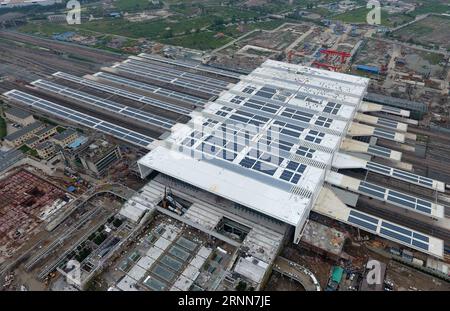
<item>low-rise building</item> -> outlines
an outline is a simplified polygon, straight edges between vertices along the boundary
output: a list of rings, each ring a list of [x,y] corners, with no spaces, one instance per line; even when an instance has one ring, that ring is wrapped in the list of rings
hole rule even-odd
[[[62,0],[4,0],[0,1],[0,8],[6,8],[21,7],[35,5],[47,6],[56,4],[62,2]]]
[[[45,128],[44,124],[38,121],[35,122],[30,124],[15,132],[4,137],[4,142],[5,140],[6,144],[12,147],[17,147],[22,145],[28,140],[34,136],[39,131]]]
[[[82,153],[82,157],[80,158],[82,165],[97,177],[104,175],[108,168],[118,160],[122,157],[119,147],[116,145],[111,144],[106,141],[98,141],[88,146],[89,147]]]
[[[40,142],[40,138],[37,136],[32,136],[32,137],[25,141],[24,144],[28,147],[34,149]]]
[[[53,135],[57,133],[57,127],[52,125],[48,126],[36,132],[36,136],[39,137],[40,141],[43,141],[47,139]]]
[[[44,142],[37,145],[36,148],[35,148],[37,152],[39,157],[43,159],[47,159],[54,155],[55,153],[55,147],[53,143],[47,140],[47,141]]]
[[[85,173],[97,177],[104,175],[108,168],[109,168],[118,160],[122,158],[122,156],[119,147],[104,140],[99,139],[90,142],[86,142],[80,145],[76,149],[70,148],[66,148],[64,151],[64,156],[69,166],[76,170],[84,169]]]
[[[53,141],[57,144],[64,148],[71,144],[75,142],[75,141],[78,137],[78,133],[76,130],[70,129],[66,129],[66,130],[53,136]]]
[[[5,152],[1,151],[0,152],[0,173],[1,173],[7,170],[13,165],[25,157],[23,153],[21,151],[14,149]]]
[[[31,124],[36,121],[35,120],[32,114],[26,111],[19,108],[13,107],[5,111],[5,117],[10,121],[14,123],[20,124],[22,126],[26,126]]]

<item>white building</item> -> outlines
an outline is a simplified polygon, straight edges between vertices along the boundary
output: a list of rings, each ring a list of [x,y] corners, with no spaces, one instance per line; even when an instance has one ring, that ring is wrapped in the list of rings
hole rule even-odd
[[[404,210],[437,220],[443,220],[443,206],[383,187],[372,184],[338,173],[337,169],[360,168],[375,172],[438,191],[444,191],[445,185],[441,182],[375,163],[370,161],[372,156],[383,157],[401,164],[401,152],[351,139],[358,136],[372,136],[403,143],[406,137],[415,138],[407,133],[407,124],[364,114],[370,111],[379,111],[408,117],[409,111],[363,102],[369,79],[269,60],[221,94],[219,98],[209,104],[200,112],[192,112],[190,123],[174,125],[168,139],[154,142],[150,147],[151,151],[138,162],[143,177],[155,170],[179,180],[295,227],[294,243],[298,243],[305,223],[312,209],[319,213],[438,257],[443,257],[443,241],[350,208],[336,196],[329,186],[336,187],[395,205]]]

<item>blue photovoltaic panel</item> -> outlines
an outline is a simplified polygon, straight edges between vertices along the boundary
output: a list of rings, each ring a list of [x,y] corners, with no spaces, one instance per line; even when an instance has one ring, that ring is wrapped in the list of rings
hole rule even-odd
[[[140,110],[123,105],[112,101],[95,96],[89,94],[47,81],[40,80],[33,82],[33,85],[50,92],[64,96],[84,103],[114,112],[118,114],[124,115],[142,122],[155,126],[167,129],[169,129],[176,123],[171,120]]]
[[[433,180],[429,178],[397,169],[377,163],[373,162],[369,162],[365,165],[367,170],[378,173],[386,176],[390,176],[398,179],[416,184],[429,188],[433,189]]]
[[[427,243],[429,242],[429,237],[426,236],[415,232],[413,234],[414,239],[415,238],[421,240]]]
[[[383,221],[382,226],[380,233],[413,246],[417,247],[424,250],[428,251],[429,247],[428,245],[429,241],[429,237],[424,235],[402,227]]]
[[[416,240],[412,240],[412,245],[413,245],[422,249],[427,250],[428,250],[429,246],[427,243],[424,243],[420,241]]]
[[[216,68],[198,63],[168,59],[169,58],[156,57],[152,55],[143,53],[138,56],[143,58],[158,62],[162,62],[179,66],[191,69],[212,73],[226,77],[230,77],[238,79],[242,73],[237,73],[230,71]]]
[[[215,88],[221,87],[225,89],[229,83],[225,81],[217,79],[191,73],[171,68],[139,61],[134,59],[130,59],[120,65],[129,66],[143,70],[150,73],[156,74],[162,76],[174,78],[178,78],[182,77],[184,79],[194,81],[202,84],[208,86]]]
[[[391,172],[391,168],[386,166],[382,165],[372,162],[368,162],[366,166],[367,169],[371,171],[379,173],[385,175],[390,176]]]
[[[401,111],[401,109],[393,107],[387,106],[382,106],[382,110],[388,112],[400,113]]]
[[[394,240],[398,242],[414,248],[415,247],[427,251],[429,250],[429,237],[425,235],[418,233],[414,231],[383,220],[382,219],[379,234],[388,239]],[[378,225],[379,219],[352,209],[350,212],[348,219],[348,222],[362,228],[373,232],[377,232]]]
[[[374,133],[375,136],[391,140],[394,140],[395,136],[395,132],[383,129],[377,128],[375,128]]]
[[[368,229],[372,231],[376,231],[377,226],[359,219],[351,216],[349,216],[348,219],[349,222],[363,227],[364,228]]]
[[[398,122],[386,119],[379,118],[377,122],[378,125],[380,125],[391,128],[396,129],[398,125]]]
[[[362,219],[368,222],[372,223],[376,225],[378,224],[378,219],[374,217],[370,216],[366,214],[361,213],[354,210],[351,210],[350,213],[351,216],[357,217]]]
[[[403,242],[409,244],[411,244],[411,238],[405,237],[405,236],[400,234],[396,232],[391,231],[383,228],[380,229],[380,234],[382,234],[395,239]]]
[[[431,211],[432,203],[428,201],[421,199],[405,194],[401,193],[397,191],[389,190],[388,195],[388,201],[394,202],[401,205],[402,206],[407,207],[412,209],[416,209],[422,212],[426,213],[431,214]]]
[[[86,79],[80,78],[75,76],[59,72],[52,75],[60,78],[99,90],[126,98],[146,104],[155,107],[163,109],[185,115],[189,115],[192,110],[185,108],[172,104],[138,94],[96,82]]]
[[[103,72],[98,72],[95,76],[120,85],[127,87],[131,87],[139,90],[148,92],[182,101],[198,106],[204,106],[208,101],[197,97],[172,90],[133,80]]]
[[[102,120],[53,103],[35,96],[17,90],[13,90],[4,95],[5,96],[41,111],[48,113],[52,115],[92,129],[98,130],[105,133],[133,144],[142,147],[146,147],[154,140],[151,138],[146,136]]]
[[[369,146],[368,149],[368,153],[373,154],[373,155],[388,158],[390,158],[391,152],[391,150],[390,149],[378,146]]]
[[[368,195],[382,199],[384,199],[385,194],[386,190],[385,188],[378,186],[365,182],[360,182],[360,186],[358,188],[359,191]]]
[[[402,233],[408,236],[410,236],[412,235],[412,231],[389,223],[383,221],[382,224],[382,226],[388,229]]]
[[[113,68],[121,72],[137,76],[144,78],[175,85],[188,89],[201,92],[208,94],[215,95],[219,95],[222,91],[222,89],[217,89],[211,88],[207,86],[202,86],[201,84],[193,82],[194,81],[190,82],[176,78],[175,79],[149,73],[143,71],[138,68],[132,68],[128,66],[119,65],[119,66]]]

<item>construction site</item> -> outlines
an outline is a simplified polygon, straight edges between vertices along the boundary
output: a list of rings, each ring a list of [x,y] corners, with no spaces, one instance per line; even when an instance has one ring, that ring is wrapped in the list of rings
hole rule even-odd
[[[0,206],[0,230],[2,238],[1,242],[0,265],[11,257],[22,247],[25,242],[29,240],[35,235],[38,228],[42,222],[70,202],[73,198],[62,189],[37,176],[31,172],[24,170],[20,170],[2,177],[0,181],[0,195],[2,199]]]
[[[409,79],[401,76],[415,61],[408,59],[411,48],[402,47],[398,54],[378,46],[359,43],[364,34],[349,27],[317,33],[315,25],[284,25],[279,30],[292,39],[258,33],[230,45],[243,59],[253,57],[252,66],[228,66],[227,61],[212,67],[221,58],[213,56],[209,63],[175,60],[144,53],[126,58],[113,54],[96,59],[96,50],[42,40],[29,36],[5,33],[6,40],[23,41],[42,46],[42,59],[31,65],[6,55],[9,70],[23,70],[24,78],[16,79],[8,72],[0,85],[6,103],[62,125],[79,128],[87,138],[101,133],[106,140],[120,146],[120,152],[112,152],[109,143],[87,143],[83,152],[96,155],[92,161],[100,171],[122,156],[135,160],[112,169],[121,184],[127,179],[125,171],[132,170],[136,174],[133,189],[118,184],[108,185],[110,171],[99,176],[106,185],[94,182],[75,198],[41,181],[37,186],[32,175],[17,172],[17,183],[9,185],[1,195],[10,196],[26,185],[22,178],[34,181],[25,189],[32,197],[13,198],[19,205],[1,208],[3,217],[13,217],[3,212],[27,209],[22,223],[7,228],[11,249],[21,246],[29,250],[1,265],[0,273],[4,288],[74,290],[99,288],[105,290],[257,290],[276,287],[303,290],[359,290],[369,258],[377,258],[386,265],[385,289],[417,290],[448,289],[449,236],[450,170],[447,165],[450,141],[446,134],[432,127],[436,119],[432,106],[442,109],[440,93],[427,86],[421,94],[436,93],[437,103],[412,96],[406,102],[397,98],[394,91]],[[66,283],[67,264],[74,259],[81,264],[81,284]],[[386,74],[370,72],[365,77],[343,74],[355,69],[358,59],[366,66],[381,66]],[[73,48],[93,61],[66,62],[63,53],[71,53]],[[414,287],[406,275],[415,275],[425,281]],[[64,208],[44,207],[69,197]],[[373,50],[379,51],[373,64],[366,57]],[[51,48],[63,51],[56,58]],[[38,228],[39,216],[47,221]],[[429,80],[440,74],[436,69]],[[267,59],[280,57],[284,62]]]

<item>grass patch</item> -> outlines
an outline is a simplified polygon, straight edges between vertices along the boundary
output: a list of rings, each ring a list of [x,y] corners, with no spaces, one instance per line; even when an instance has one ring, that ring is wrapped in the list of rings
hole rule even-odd
[[[423,1],[421,6],[417,8],[412,12],[411,11],[411,15],[415,16],[430,13],[445,13],[449,11],[450,11],[450,8],[449,3],[445,4],[444,1],[438,0],[426,0],[428,1]]]
[[[21,32],[33,34],[46,36],[49,37],[59,33],[61,33],[69,31],[73,31],[73,27],[67,25],[45,22],[31,22],[17,28],[17,30]]]
[[[363,23],[367,23],[367,14],[372,10],[365,7],[361,7],[341,14],[339,14],[333,17],[334,20],[338,20],[347,23],[356,23],[360,24]],[[381,25],[387,26],[391,25],[389,20],[388,19],[389,14],[385,11],[381,11]]]
[[[29,146],[23,145],[18,149],[21,151],[25,154],[29,152],[31,149],[32,148],[27,147]]]
[[[424,53],[422,57],[427,60],[430,64],[434,65],[438,65],[443,59],[444,58],[443,55],[435,53]]]
[[[25,154],[27,154],[37,158],[39,158],[38,152],[36,150],[29,147],[25,145],[23,145],[19,148],[17,148]]]
[[[114,5],[118,10],[123,11],[131,12],[161,8],[163,6],[160,4],[155,5],[150,2],[150,0],[115,0]]]
[[[203,50],[208,50],[218,48],[232,40],[230,37],[215,37],[216,33],[217,32],[205,31],[204,32],[194,33],[182,36],[170,38],[161,40],[162,43],[178,46],[182,46],[188,48]]]

